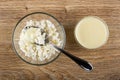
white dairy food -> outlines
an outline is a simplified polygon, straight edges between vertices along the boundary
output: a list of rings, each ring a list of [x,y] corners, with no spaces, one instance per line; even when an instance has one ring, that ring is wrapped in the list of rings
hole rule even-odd
[[[81,20],[77,25],[75,29],[75,36],[77,40],[82,46],[86,48],[91,49],[97,48],[101,46],[105,43],[106,43],[106,42],[108,38],[109,33],[108,28],[104,21],[97,17],[91,17],[93,16],[89,17],[86,17]]]
[[[21,32],[20,35],[19,45],[21,50],[26,54],[24,55],[33,59],[33,60],[37,60],[42,61],[49,59],[54,55],[55,55],[57,50],[55,49],[54,48],[54,47],[49,44],[49,41],[54,44],[58,46],[61,46],[62,42],[59,37],[59,33],[57,32],[56,28],[52,22],[48,20],[35,21],[29,20],[31,21],[27,21],[25,26]],[[40,45],[37,45],[38,44]]]

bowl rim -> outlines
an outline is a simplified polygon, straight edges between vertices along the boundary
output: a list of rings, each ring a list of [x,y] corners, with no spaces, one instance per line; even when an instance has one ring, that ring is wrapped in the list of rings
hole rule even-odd
[[[60,26],[62,29],[64,36],[64,38],[63,43],[64,41],[62,48],[63,49],[64,49],[66,42],[66,34],[65,30],[63,26],[57,19],[58,18],[56,18],[50,14],[45,12],[33,12],[31,13],[30,13],[26,15],[21,18],[20,19],[15,26],[13,30],[12,37],[12,46],[13,50],[20,59],[29,64],[39,66],[48,64],[54,61],[60,56],[61,52],[59,53],[58,54],[55,58],[48,62],[41,64],[35,64],[27,61],[20,56],[17,51],[14,44],[14,34],[17,27],[20,22],[27,17],[31,15],[38,14],[42,14],[47,15],[51,17],[56,21],[57,21],[57,22]]]

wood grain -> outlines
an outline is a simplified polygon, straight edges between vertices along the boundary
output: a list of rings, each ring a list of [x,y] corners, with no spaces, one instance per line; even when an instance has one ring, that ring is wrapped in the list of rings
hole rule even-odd
[[[40,0],[0,0],[0,80],[120,80],[120,0],[44,0],[46,1]],[[67,37],[65,48],[67,50],[73,54],[89,61],[94,65],[94,70],[91,72],[86,72],[83,70],[76,64],[71,60],[64,55],[62,53],[58,59],[51,63],[47,65],[41,66],[34,66],[26,63],[19,59],[15,53],[12,48],[12,33],[15,26],[19,19],[23,17],[25,15],[32,12],[39,12],[37,11],[43,12],[41,11],[46,12],[51,14],[57,18],[63,25],[65,29]],[[74,35],[73,34],[76,23],[84,17],[90,15],[96,16],[100,17],[105,20],[109,27],[110,32],[110,36],[108,41],[105,45],[100,48],[93,50],[89,50],[81,48],[75,41]]]

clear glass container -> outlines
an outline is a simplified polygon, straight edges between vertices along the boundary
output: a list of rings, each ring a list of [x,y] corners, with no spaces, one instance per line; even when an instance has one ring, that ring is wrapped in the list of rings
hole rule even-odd
[[[50,57],[50,59],[46,61],[41,61],[43,62],[39,61],[36,61],[32,59],[29,57],[25,56],[25,54],[21,50],[18,43],[20,38],[20,34],[22,30],[26,24],[26,21],[32,20],[39,21],[44,19],[49,20],[54,24],[56,28],[58,33],[59,33],[60,37],[60,39],[61,39],[63,44],[62,44],[61,48],[65,48],[64,47],[66,40],[66,36],[64,28],[57,19],[53,16],[47,13],[41,12],[36,12],[29,14],[20,19],[16,25],[13,32],[12,39],[13,48],[15,52],[23,61],[33,65],[42,65],[47,64],[53,61],[58,58],[58,57],[60,54],[61,53],[57,53],[54,57],[53,55],[51,59]]]

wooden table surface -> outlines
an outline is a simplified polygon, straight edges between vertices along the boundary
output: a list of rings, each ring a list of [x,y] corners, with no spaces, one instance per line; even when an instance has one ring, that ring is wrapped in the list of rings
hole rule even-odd
[[[120,80],[120,0],[30,0],[0,0],[0,80]],[[62,54],[58,59],[51,63],[47,65],[41,66],[35,66],[28,64],[24,62],[17,56],[12,48],[12,33],[15,26],[18,21],[21,18],[25,15],[33,12],[46,12],[51,14],[57,18],[63,25],[65,29],[67,37],[65,48],[67,50],[73,54],[89,61],[93,64],[94,68],[95,69],[91,72],[87,72],[82,69],[76,64],[71,60],[69,58]],[[91,16],[89,15],[96,16],[97,16],[105,20],[109,27],[110,33],[109,39],[107,43],[108,44],[106,44],[100,48],[92,50],[89,50],[81,48],[75,41],[74,35],[73,34],[76,23],[84,17],[87,16]]]

